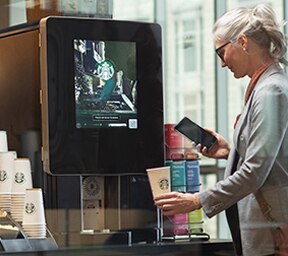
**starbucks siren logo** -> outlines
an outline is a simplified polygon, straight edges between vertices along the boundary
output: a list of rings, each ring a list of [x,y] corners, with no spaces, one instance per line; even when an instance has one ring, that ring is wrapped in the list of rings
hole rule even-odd
[[[159,181],[159,185],[161,190],[167,190],[169,187],[169,182],[167,178],[164,178]]]
[[[4,170],[0,170],[0,182],[6,182],[8,177],[7,176],[7,172]]]
[[[25,175],[21,172],[17,172],[14,177],[14,180],[17,184],[21,184],[25,182]]]
[[[98,74],[100,78],[106,81],[112,78],[114,74],[114,68],[111,62],[106,60],[102,62],[101,62],[98,67],[97,70]]]
[[[31,214],[35,213],[36,209],[35,205],[32,203],[26,203],[25,207],[25,211],[27,214]]]

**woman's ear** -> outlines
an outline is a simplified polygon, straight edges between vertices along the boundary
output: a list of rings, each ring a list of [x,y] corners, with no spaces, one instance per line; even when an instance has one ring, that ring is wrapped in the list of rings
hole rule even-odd
[[[244,51],[247,49],[248,43],[248,39],[246,35],[242,35],[238,38],[238,42],[239,46],[241,46]]]

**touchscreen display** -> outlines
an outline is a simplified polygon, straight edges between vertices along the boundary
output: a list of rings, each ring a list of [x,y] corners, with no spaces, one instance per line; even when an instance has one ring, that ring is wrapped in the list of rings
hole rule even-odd
[[[93,174],[110,175],[146,173],[146,169],[163,166],[165,157],[164,153],[162,59],[162,51],[161,28],[158,24],[152,23],[73,17],[52,16],[41,19],[40,24],[41,102],[42,141],[43,145],[42,155],[44,171],[54,175],[66,175]]]
[[[74,79],[76,128],[95,128],[118,127],[126,127],[130,129],[137,129],[137,88],[136,65],[136,42],[128,42],[100,41],[81,39],[74,39]]]

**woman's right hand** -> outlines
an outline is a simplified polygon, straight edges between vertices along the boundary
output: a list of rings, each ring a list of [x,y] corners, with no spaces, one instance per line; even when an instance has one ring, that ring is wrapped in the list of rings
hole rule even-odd
[[[196,146],[197,150],[204,156],[211,158],[220,159],[227,159],[230,151],[230,146],[228,142],[219,134],[207,128],[204,129],[213,135],[217,138],[217,140],[212,147],[208,150],[207,147],[204,147],[200,145],[200,144]]]

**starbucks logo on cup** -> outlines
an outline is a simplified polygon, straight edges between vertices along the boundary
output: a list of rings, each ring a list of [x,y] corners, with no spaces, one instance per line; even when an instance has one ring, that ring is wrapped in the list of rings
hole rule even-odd
[[[14,180],[17,184],[21,184],[25,182],[25,175],[21,172],[17,172],[14,177]]]
[[[7,172],[4,170],[0,170],[0,182],[4,182],[7,181]]]
[[[25,212],[28,214],[33,214],[36,210],[36,208],[34,204],[32,203],[26,203],[25,208]]]
[[[169,187],[169,182],[167,178],[164,178],[159,181],[159,185],[161,190],[167,190]]]

